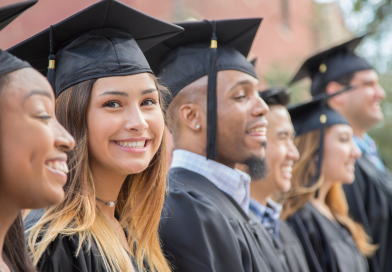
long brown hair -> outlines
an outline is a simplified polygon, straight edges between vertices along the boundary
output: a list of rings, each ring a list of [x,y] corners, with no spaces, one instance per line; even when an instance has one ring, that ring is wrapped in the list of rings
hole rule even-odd
[[[60,234],[67,235],[79,234],[79,250],[85,240],[90,247],[93,240],[96,244],[108,271],[132,271],[129,264],[129,259],[121,245],[114,229],[96,205],[94,181],[89,163],[88,136],[86,113],[92,87],[96,80],[89,80],[73,86],[62,93],[56,102],[56,115],[59,121],[71,134],[75,138],[76,144],[75,148],[68,153],[70,170],[69,181],[65,189],[65,200],[58,206],[49,208],[39,222],[32,229],[29,239],[29,245],[33,255],[35,265],[51,241]],[[124,182],[119,194],[116,210],[120,223],[128,235],[127,239],[131,253],[135,258],[140,271],[146,270],[142,261],[146,260],[150,271],[168,272],[170,269],[161,250],[158,233],[159,221],[165,195],[166,165],[165,135],[163,135],[163,139],[157,152],[151,161],[147,169],[137,174],[129,175]],[[40,243],[36,245],[36,241],[39,235],[43,237]],[[158,89],[163,89],[152,75]]]
[[[13,271],[18,272],[34,272],[36,271],[30,258],[27,249],[23,221],[20,213],[7,232],[4,242],[3,247],[3,258],[6,263]],[[11,73],[0,75],[0,95],[6,86],[10,83],[12,79]]]
[[[292,188],[285,196],[282,212],[282,218],[286,219],[300,209],[308,202],[315,197],[315,193],[321,185],[323,181],[323,176],[311,187],[307,187],[308,183],[316,173],[317,165],[317,158],[319,146],[320,130],[315,130],[296,137],[294,142],[300,154],[300,158],[293,168],[293,176],[291,180]],[[366,256],[371,256],[377,248],[377,246],[369,243],[370,240],[362,226],[351,219],[348,214],[349,210],[346,198],[341,183],[335,183],[327,193],[325,202],[330,209],[336,220],[346,227],[350,232],[360,252]],[[325,134],[329,129],[327,128]]]

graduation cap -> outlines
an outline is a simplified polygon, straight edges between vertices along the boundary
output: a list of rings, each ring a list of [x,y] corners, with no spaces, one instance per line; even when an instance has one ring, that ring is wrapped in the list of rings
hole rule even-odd
[[[318,180],[320,176],[323,154],[324,134],[326,126],[328,127],[339,124],[349,124],[345,118],[327,105],[328,100],[333,97],[356,88],[350,85],[335,93],[330,95],[323,93],[316,96],[309,102],[293,106],[288,109],[290,114],[294,129],[297,136],[316,130],[320,130],[320,135],[318,155],[317,170],[316,174],[309,183],[309,187],[313,186]]]
[[[267,105],[279,105],[286,106],[289,104],[290,100],[290,96],[291,90],[284,86],[275,86],[277,87],[272,87],[266,90],[260,91],[259,92],[260,97],[264,100]]]
[[[359,71],[373,69],[373,67],[364,59],[358,56],[353,52],[365,36],[358,37],[313,56],[306,60],[292,80],[291,80],[290,85],[304,78],[309,76],[312,81],[311,92],[312,96],[315,96],[326,90],[325,88],[329,82],[338,80],[343,77],[352,73]]]
[[[28,1],[22,2],[2,7],[0,9],[0,31],[6,27],[9,24],[26,10],[38,2],[38,0],[32,0]],[[23,61],[0,49],[0,75],[2,75],[22,68],[31,67],[28,63]]]
[[[136,74],[146,72],[152,73],[149,65],[143,54],[143,52],[182,31],[182,28],[155,18],[134,9],[116,0],[102,0],[33,36],[8,50],[11,53],[27,61],[35,68],[48,78],[51,83],[57,97],[66,89],[76,84],[87,80],[111,76],[119,76]]]
[[[169,105],[172,100],[185,86],[208,74],[207,99],[207,159],[215,159],[217,156],[216,144],[217,116],[217,102],[216,83],[217,72],[223,70],[235,70],[243,72],[257,78],[253,65],[246,58],[252,45],[253,41],[262,19],[260,18],[251,18],[249,19],[240,19],[209,21],[185,22],[176,24],[186,29],[180,34],[167,40],[146,52],[146,57],[155,73],[159,76],[162,82],[168,87],[170,94],[164,97],[165,105]]]

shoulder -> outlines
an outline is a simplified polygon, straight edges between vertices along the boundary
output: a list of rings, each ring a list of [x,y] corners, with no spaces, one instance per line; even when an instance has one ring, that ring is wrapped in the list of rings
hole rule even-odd
[[[78,234],[75,234],[71,236],[59,235],[48,245],[38,264],[39,271],[65,272],[78,271],[88,272],[91,271],[105,271],[102,264],[100,254],[96,248],[93,240],[90,245],[87,241],[82,241],[81,246],[79,246],[80,242],[80,238]]]

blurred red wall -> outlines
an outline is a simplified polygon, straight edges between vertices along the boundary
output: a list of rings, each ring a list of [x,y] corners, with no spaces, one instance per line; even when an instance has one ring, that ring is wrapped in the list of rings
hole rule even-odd
[[[315,4],[312,0],[121,0],[125,3],[139,10],[151,15],[170,22],[192,19],[220,19],[227,18],[260,17],[264,18],[252,48],[250,56],[258,57],[256,68],[260,74],[266,73],[274,63],[278,63],[288,70],[296,69],[304,57],[308,56],[323,44],[318,25],[320,20],[318,12],[320,5]],[[18,18],[0,33],[0,48],[6,49],[46,28],[50,25],[58,22],[96,2],[96,0],[40,0],[37,4]],[[20,0],[0,0],[0,6],[20,2]],[[335,22],[339,14],[329,19]],[[338,18],[338,24],[343,25],[342,18]]]

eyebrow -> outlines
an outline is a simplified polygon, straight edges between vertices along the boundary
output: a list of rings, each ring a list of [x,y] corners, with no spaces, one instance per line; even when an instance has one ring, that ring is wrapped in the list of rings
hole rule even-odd
[[[235,89],[239,86],[244,85],[252,85],[251,81],[247,80],[242,80],[244,81],[240,81],[235,84],[229,91],[230,92]]]
[[[30,97],[34,95],[40,95],[45,96],[51,99],[54,97],[48,92],[49,91],[39,89],[36,89],[31,91],[27,94],[26,94],[23,100],[23,103]]]
[[[153,89],[144,90],[142,93],[142,95],[144,95],[155,92],[158,92],[158,90],[153,88]]]
[[[125,97],[129,97],[129,96],[126,92],[118,91],[107,91],[103,93],[98,96],[113,95],[117,95]],[[159,91],[156,89],[150,89],[146,90],[143,90],[141,94],[143,95]]]
[[[103,93],[98,96],[113,95],[117,95],[121,96],[128,97],[128,94],[126,92],[118,91],[107,91]]]

